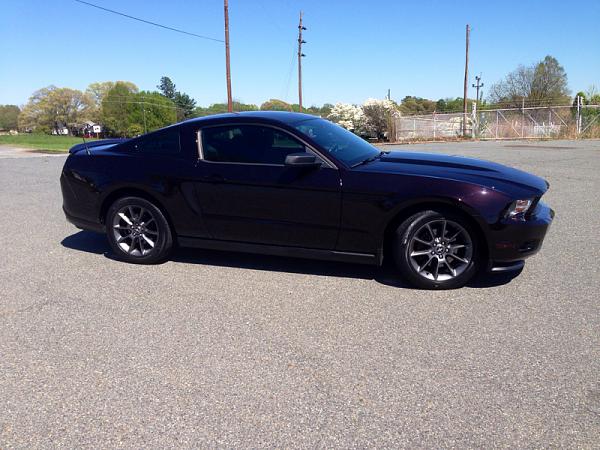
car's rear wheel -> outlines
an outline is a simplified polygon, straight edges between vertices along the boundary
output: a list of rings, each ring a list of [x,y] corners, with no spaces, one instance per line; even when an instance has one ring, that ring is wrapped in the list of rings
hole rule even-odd
[[[478,239],[470,224],[460,215],[449,212],[441,212],[429,210],[420,212],[406,219],[397,229],[394,247],[394,254],[397,265],[406,279],[417,287],[428,289],[450,289],[464,286],[476,273],[481,259],[478,252]]]
[[[113,251],[118,258],[131,263],[150,264],[162,261],[167,257],[173,247],[173,241],[171,229],[163,213],[157,206],[145,199],[137,197],[124,197],[114,202],[107,211],[106,222],[106,229],[109,242]]]

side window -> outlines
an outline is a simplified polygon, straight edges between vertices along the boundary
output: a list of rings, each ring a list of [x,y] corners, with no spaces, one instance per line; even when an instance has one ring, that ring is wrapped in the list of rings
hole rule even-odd
[[[252,125],[235,125],[231,126],[208,127],[202,130],[202,144],[203,158],[208,161],[283,165],[288,154],[305,151],[305,145],[289,134],[272,128]]]
[[[156,154],[163,155],[180,153],[179,129],[171,129],[158,134],[148,136],[143,138],[135,144],[136,150],[142,153],[149,154]]]

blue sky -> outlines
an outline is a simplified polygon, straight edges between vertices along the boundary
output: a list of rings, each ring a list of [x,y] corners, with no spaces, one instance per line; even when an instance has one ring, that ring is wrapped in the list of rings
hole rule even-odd
[[[555,56],[568,72],[571,91],[585,90],[593,84],[600,89],[600,0],[569,1],[563,0],[480,1],[304,0],[230,0],[232,79],[234,99],[258,104],[272,97],[297,102],[296,65],[292,65],[299,9],[304,10],[306,27],[303,72],[305,105],[340,101],[358,103],[369,97],[382,98],[390,87],[393,99],[399,100],[407,94],[435,99],[462,95],[465,23],[471,23],[471,83],[480,71],[486,88],[520,64],[530,64],[549,54]],[[169,75],[180,89],[193,97],[202,105],[225,101],[224,48],[221,43],[197,39],[140,23],[79,4],[71,0],[2,0],[0,15],[0,104],[24,104],[33,91],[51,84],[82,89],[93,81],[130,80],[143,89],[154,89],[161,75]],[[199,34],[223,39],[223,2],[217,0],[89,0],[103,6]]]

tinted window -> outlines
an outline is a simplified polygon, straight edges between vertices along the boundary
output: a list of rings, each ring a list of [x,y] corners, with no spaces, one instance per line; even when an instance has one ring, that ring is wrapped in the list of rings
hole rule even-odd
[[[176,154],[180,152],[179,129],[171,129],[160,133],[141,138],[135,145],[137,151],[148,154]]]
[[[209,127],[202,130],[202,149],[204,159],[209,161],[266,164],[284,164],[286,156],[291,153],[304,152],[306,147],[291,135],[269,127],[249,125],[236,125],[238,126]]]
[[[342,161],[348,165],[352,166],[368,158],[374,157],[380,153],[379,150],[361,138],[340,126],[325,120],[316,118],[302,121],[295,124],[295,128],[299,131],[312,139],[337,159]]]

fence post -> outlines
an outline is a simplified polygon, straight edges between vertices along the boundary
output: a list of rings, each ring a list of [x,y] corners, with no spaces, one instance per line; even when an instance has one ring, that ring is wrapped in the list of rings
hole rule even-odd
[[[581,132],[581,97],[578,95],[576,98],[577,102],[576,117],[576,133],[578,136]]]
[[[521,134],[521,138],[524,138],[525,117],[525,99],[523,96],[522,103],[522,119]]]
[[[499,110],[496,110],[496,129],[495,136],[497,140],[499,137]]]
[[[471,137],[472,139],[476,138],[479,134],[479,120],[476,118],[478,117],[477,110],[477,102],[473,102],[472,105],[472,120],[471,133]]]
[[[436,138],[436,114],[434,110],[433,115],[433,135],[434,141]]]

